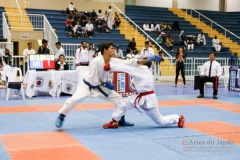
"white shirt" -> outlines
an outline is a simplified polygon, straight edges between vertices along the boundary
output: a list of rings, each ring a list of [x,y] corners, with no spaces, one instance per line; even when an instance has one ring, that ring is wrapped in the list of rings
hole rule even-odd
[[[60,61],[56,62],[60,65],[60,70],[64,70],[64,65],[66,65],[66,61],[65,63],[64,61],[62,65]]]
[[[107,10],[108,16],[107,18],[109,22],[110,21],[112,20],[112,9],[109,9]]]
[[[74,11],[74,5],[70,4],[69,3],[69,7],[68,7],[70,11]]]
[[[94,49],[92,50],[88,50],[89,54],[89,58],[90,62],[95,58],[93,57],[95,54],[95,50]]]
[[[136,55],[136,58],[140,59],[147,58],[154,55],[154,51],[150,46],[147,50],[146,48],[142,49],[142,50],[140,54],[141,55]]]
[[[81,47],[82,48],[78,48],[76,51],[76,57],[75,62],[76,64],[89,62],[90,58],[89,60],[89,53],[87,48],[85,48],[85,49]]]
[[[219,45],[220,41],[219,43],[219,40],[214,38],[212,41],[212,45],[215,46],[215,45]]]
[[[93,30],[94,29],[93,24],[89,23],[91,24],[87,23],[85,27],[85,28],[88,32],[88,30]]]
[[[127,54],[126,57],[127,58],[131,59],[136,57],[135,56],[134,54]]]
[[[81,29],[81,25],[77,25],[77,23],[73,28],[74,33],[76,33],[78,30],[80,26]]]
[[[222,68],[220,64],[216,61],[214,61],[216,60],[212,61],[211,73],[211,77],[213,77],[218,76],[218,77],[222,75]],[[210,62],[209,60],[207,63],[206,61],[203,65],[202,69],[201,70],[201,74],[199,75],[205,76],[209,76]]]
[[[199,34],[198,37],[197,41],[198,43],[203,42],[204,45],[206,45],[206,41],[204,33],[203,35]]]
[[[35,50],[31,48],[30,51],[27,47],[25,50],[24,48],[23,55],[25,58],[25,62],[28,62],[29,60],[29,55],[31,54],[35,54]]]
[[[145,30],[149,30],[149,25],[147,24],[143,24],[143,29]]]
[[[123,58],[123,53],[121,49],[119,49],[118,53],[117,50],[114,50],[114,54],[115,56]]]
[[[64,55],[65,57],[65,52],[63,48],[61,46],[60,50],[59,48],[55,55],[55,60],[57,61],[58,60],[60,55]]]

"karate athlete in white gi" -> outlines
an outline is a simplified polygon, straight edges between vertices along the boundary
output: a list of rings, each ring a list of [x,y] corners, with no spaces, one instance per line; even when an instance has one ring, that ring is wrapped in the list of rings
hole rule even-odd
[[[110,62],[114,64],[116,63],[119,64],[138,66],[138,64],[142,64],[148,61],[155,61],[159,59],[160,59],[159,55],[154,55],[147,58],[149,59],[136,60],[138,59],[126,60],[122,60],[117,58],[113,58],[114,52],[114,45],[111,43],[102,43],[100,47],[100,48],[102,55],[95,58],[94,58],[90,64],[89,69],[82,81],[79,85],[77,89],[71,98],[67,99],[67,100],[63,106],[59,111],[59,115],[55,123],[56,127],[60,128],[62,127],[65,116],[79,103],[87,97],[91,95],[91,96],[106,99],[107,99],[115,104],[116,109],[122,100],[122,97],[116,92],[114,91],[114,87],[111,83],[107,82],[106,81],[109,74],[109,72],[104,70],[104,66],[105,64]],[[133,126],[134,124],[125,121],[124,116],[120,118],[118,124],[120,126]]]
[[[112,119],[113,120],[108,123],[103,125],[103,128],[107,129],[110,128],[118,128],[118,122],[128,109],[130,109],[135,108],[141,112],[143,111],[157,124],[161,126],[166,126],[174,124],[178,124],[178,128],[182,128],[185,120],[183,115],[178,115],[174,114],[172,115],[162,116],[158,108],[158,101],[155,93],[154,92],[154,87],[153,76],[146,65],[138,66],[129,66],[114,64],[110,62],[111,63],[105,64],[104,69],[108,71],[110,70],[113,71],[120,71],[125,72],[132,76],[132,81],[137,91],[138,95],[134,95],[130,96],[126,99],[125,98],[112,114]],[[150,68],[151,64],[147,64]]]

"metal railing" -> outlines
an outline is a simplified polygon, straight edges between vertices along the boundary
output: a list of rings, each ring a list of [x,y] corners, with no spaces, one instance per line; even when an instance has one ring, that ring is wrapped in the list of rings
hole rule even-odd
[[[112,3],[111,4],[117,11],[123,15],[125,19],[132,23],[136,29],[134,30],[136,30],[135,35],[135,39],[137,39],[136,35],[137,35],[138,30],[139,30],[144,34],[146,35],[148,41],[148,39],[149,39],[163,51],[167,55],[171,58],[173,57],[160,45],[149,35],[140,27],[126,15],[115,5]],[[126,26],[125,24],[125,29],[127,30]]]
[[[5,14],[6,13],[2,13],[2,21],[3,33],[3,37],[7,39],[8,42],[11,42],[11,33],[9,29],[9,28]]]
[[[193,11],[198,14],[198,18],[200,22],[202,16],[204,18],[209,21],[210,21],[211,29],[213,29],[213,24],[224,30],[225,40],[226,42],[227,33],[231,34],[232,35],[238,39],[240,39],[240,37],[230,31],[222,26],[211,19],[207,17],[199,12],[192,8],[191,11],[191,17],[193,13],[192,14]],[[187,10],[186,8],[186,11],[188,14]]]

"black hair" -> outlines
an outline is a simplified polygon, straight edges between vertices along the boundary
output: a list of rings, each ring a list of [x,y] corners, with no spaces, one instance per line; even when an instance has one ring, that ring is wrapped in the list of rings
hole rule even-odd
[[[43,39],[42,42],[42,44],[47,43],[49,42],[45,39]]]
[[[87,43],[87,41],[86,41],[82,41],[81,44],[83,44],[85,42]]]
[[[101,54],[104,55],[104,49],[107,49],[105,50],[109,49],[110,46],[113,46],[114,48],[114,44],[110,42],[104,42],[100,44],[100,46]]]
[[[65,55],[61,54],[60,54],[58,59],[60,59],[61,56],[63,56],[65,60]]]
[[[146,44],[149,45],[149,41],[145,41],[145,46]]]
[[[55,45],[61,45],[61,42],[56,42]]]
[[[29,45],[33,43],[29,42],[27,45],[29,46]]]
[[[213,54],[215,58],[216,54],[214,52],[210,52],[209,55],[212,54]]]

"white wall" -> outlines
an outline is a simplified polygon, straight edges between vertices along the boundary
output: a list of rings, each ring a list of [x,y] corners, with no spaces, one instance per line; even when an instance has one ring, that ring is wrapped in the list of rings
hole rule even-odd
[[[172,0],[136,0],[136,5],[145,6],[159,7],[168,8],[172,8]]]
[[[178,0],[178,8],[191,8],[201,10],[206,10],[219,11],[219,0]]]
[[[240,12],[240,0],[227,0],[227,5],[226,3],[227,7],[226,10],[227,12],[236,11]]]

